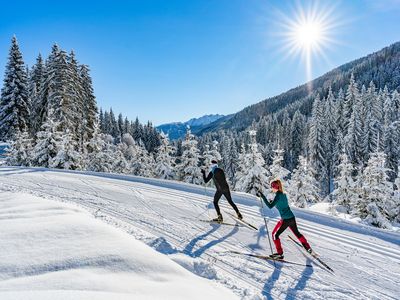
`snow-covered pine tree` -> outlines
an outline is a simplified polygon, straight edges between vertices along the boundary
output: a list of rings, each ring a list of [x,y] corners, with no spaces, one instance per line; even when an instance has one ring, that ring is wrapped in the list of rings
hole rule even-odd
[[[135,175],[146,177],[153,177],[154,173],[154,163],[155,165],[154,159],[152,154],[147,151],[143,142],[139,141],[136,146],[136,157],[133,164],[134,166],[134,171],[133,171]]]
[[[143,138],[143,127],[141,123],[140,123],[138,118],[136,118],[134,123],[133,123],[131,127],[132,127],[132,136],[136,142],[137,142]]]
[[[32,164],[35,166],[46,167],[50,167],[53,159],[57,154],[59,150],[60,145],[62,142],[62,133],[56,129],[60,126],[58,123],[53,121],[53,114],[52,109],[48,110],[47,120],[43,124],[40,131],[36,135],[36,143],[33,149],[32,158]]]
[[[99,128],[101,132],[104,132],[104,114],[102,108],[100,108],[99,117]]]
[[[29,117],[30,113],[29,108],[30,107],[28,95],[28,85],[26,69],[24,63],[18,44],[16,37],[14,36],[12,40],[5,72],[3,88],[1,89],[0,104],[0,141],[13,140],[19,132],[23,132],[29,130]]]
[[[86,168],[88,171],[101,172],[112,172],[115,160],[114,155],[114,146],[112,142],[113,138],[111,136],[101,133],[100,134],[96,128],[93,137],[88,143],[87,148],[89,149],[88,156],[86,160]]]
[[[126,158],[124,154],[122,149],[126,147],[125,146],[123,142],[120,143],[116,145],[110,145],[113,150],[113,156],[114,160],[112,166],[112,171],[113,173],[126,174],[130,174],[132,171],[131,165],[129,161]]]
[[[341,211],[343,207],[345,213],[350,213],[354,204],[358,201],[357,187],[355,182],[353,179],[354,168],[347,156],[344,150],[340,156],[340,163],[338,167],[338,174],[335,178],[335,188],[332,194],[334,201],[334,205]]]
[[[73,51],[72,50],[67,58],[67,66],[68,70],[66,75],[67,79],[67,84],[68,98],[70,98],[70,102],[68,110],[73,114],[67,117],[72,119],[70,126],[72,127],[67,129],[72,136],[72,137],[77,143],[77,148],[81,152],[83,152],[83,146],[87,139],[88,138],[84,139],[84,133],[86,125],[86,116],[84,110],[84,95],[79,70],[78,62]]]
[[[283,167],[283,164],[284,150],[279,148],[274,150],[273,163],[269,166],[270,176],[268,179],[268,183],[278,179],[282,181],[284,183],[290,174],[290,171]]]
[[[203,166],[202,168],[207,171],[211,164],[211,162],[213,159],[213,157],[211,153],[210,147],[211,146],[207,144],[204,146],[204,150],[202,154]]]
[[[306,158],[300,155],[298,167],[294,170],[292,174],[286,189],[289,196],[289,201],[293,203],[296,206],[302,208],[307,207],[310,203],[314,203],[319,202],[319,192],[318,185],[314,177],[314,171],[311,166],[307,162]]]
[[[334,175],[334,169],[338,160],[335,156],[335,148],[337,144],[337,140],[338,131],[336,122],[337,118],[337,109],[336,100],[330,86],[327,98],[325,103],[324,118],[326,136],[325,137],[326,141],[325,146],[326,167],[327,171],[327,178],[328,182],[326,183],[329,187],[328,194],[333,190],[333,184],[332,180]]]
[[[304,142],[306,139],[305,135],[306,119],[304,115],[298,110],[294,114],[291,126],[291,130],[290,134],[291,138],[291,142],[290,146],[291,150],[291,167],[296,168],[298,163],[299,157],[304,151]]]
[[[121,135],[124,133],[124,121],[122,113],[121,112],[118,116],[117,126],[118,126],[119,131]]]
[[[175,173],[174,166],[175,166],[173,154],[175,151],[174,147],[170,144],[168,136],[161,131],[160,137],[161,135],[161,145],[157,148],[155,168],[155,174],[157,178],[166,179],[175,179]]]
[[[320,99],[319,94],[314,101],[312,111],[308,141],[308,151],[309,161],[312,167],[316,171],[316,176],[319,180],[321,191],[324,196],[328,194],[329,188],[327,184],[327,176],[326,159],[325,142],[326,144],[325,135],[325,130],[323,117],[324,115],[323,104]]]
[[[62,133],[62,138],[56,146],[56,155],[49,160],[49,167],[52,168],[66,169],[77,170],[81,170],[83,167],[83,158],[80,152],[77,151],[77,143],[72,133],[67,130],[66,132]]]
[[[222,165],[223,165],[228,182],[232,185],[234,185],[235,181],[234,181],[237,168],[238,168],[238,154],[236,144],[232,137],[226,136],[222,139],[222,148],[221,152]]]
[[[72,133],[74,138],[76,137],[76,126],[75,121],[78,119],[77,114],[77,109],[73,93],[70,88],[73,84],[69,71],[68,57],[65,51],[59,49],[57,45],[54,45],[52,53],[48,61],[48,66],[46,66],[47,73],[46,83],[48,91],[47,98],[48,103],[46,104],[52,109],[54,121],[58,123],[58,130],[65,133],[68,129]]]
[[[390,222],[394,220],[396,216],[394,215],[396,207],[393,195],[393,184],[388,180],[387,169],[385,166],[386,155],[382,152],[376,152],[372,153],[367,165],[359,179],[359,198],[358,198],[354,208],[354,213],[369,224],[383,228],[391,228]]]
[[[83,139],[84,143],[90,140],[93,136],[96,129],[98,125],[98,117],[97,119],[98,110],[96,100],[94,94],[91,76],[90,76],[89,72],[90,72],[88,65],[79,65],[79,74],[80,84],[82,89],[83,107],[83,116],[85,120],[85,126],[83,129]]]
[[[396,108],[394,103],[392,97],[388,94],[385,100],[384,105],[384,122],[383,127],[384,151],[387,156],[386,163],[387,168],[390,170],[388,175],[391,181],[395,179],[397,172],[398,161],[400,152],[399,153],[400,131],[400,120],[396,119],[397,115]]]
[[[348,121],[347,135],[346,135],[344,140],[345,144],[346,153],[349,159],[354,166],[362,166],[362,148],[363,126],[363,121],[365,117],[363,107],[362,95],[355,86],[355,89],[352,96],[352,104],[353,102],[352,112]]]
[[[199,166],[199,161],[200,157],[199,152],[197,145],[198,143],[194,136],[191,132],[190,127],[188,126],[185,139],[182,143],[182,147],[183,151],[182,155],[180,159],[181,161],[177,167],[178,172],[180,180],[189,183],[197,184],[201,184],[202,182],[201,172]]]
[[[394,192],[395,209],[393,212],[393,213],[396,217],[395,216],[394,221],[400,223],[400,169],[398,166],[398,173],[394,183],[396,188],[396,189]]]
[[[130,135],[132,134],[131,131],[131,126],[129,121],[127,117],[125,117],[123,129],[123,133],[126,134],[124,133],[129,133]]]
[[[354,104],[355,104],[357,100],[356,100],[359,95],[359,92],[357,84],[354,77],[354,75],[352,72],[349,84],[347,88],[345,97],[343,105],[343,135],[346,136],[347,134],[350,123],[349,124],[350,120],[353,110]]]
[[[30,110],[31,114],[30,118],[31,130],[31,136],[35,136],[40,129],[40,108],[41,102],[40,97],[41,89],[41,85],[43,81],[44,71],[44,65],[43,60],[41,55],[39,54],[37,58],[36,63],[33,67],[29,75],[28,93],[30,100],[31,109]]]
[[[7,164],[14,166],[28,166],[28,167],[32,165],[31,158],[33,147],[33,141],[29,134],[26,130],[20,134],[19,130],[14,140],[11,141],[10,146],[8,153],[9,155],[7,159]]]
[[[256,133],[254,130],[250,130],[249,134],[251,142],[249,146],[249,152],[246,153],[244,145],[242,146],[242,150],[239,156],[239,168],[236,174],[236,179],[235,190],[241,191],[255,195],[259,189],[261,191],[268,189],[269,187],[268,177],[270,176],[269,172],[264,168],[265,163],[263,158],[261,154],[258,150],[258,145],[255,139]]]
[[[110,109],[110,115],[111,129],[110,127],[111,132],[110,133],[116,141],[117,143],[120,141],[121,137],[121,133],[119,130],[118,124],[114,113],[111,107]]]

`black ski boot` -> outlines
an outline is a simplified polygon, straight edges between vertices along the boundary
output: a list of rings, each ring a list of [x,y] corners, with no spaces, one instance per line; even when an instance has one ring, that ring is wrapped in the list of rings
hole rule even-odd
[[[284,259],[284,258],[283,254],[275,253],[268,256],[274,259]]]
[[[221,223],[223,222],[223,218],[221,214],[219,214],[217,218],[211,220],[214,222]]]
[[[237,216],[239,220],[242,220],[243,218],[242,214],[239,212],[237,212]]]

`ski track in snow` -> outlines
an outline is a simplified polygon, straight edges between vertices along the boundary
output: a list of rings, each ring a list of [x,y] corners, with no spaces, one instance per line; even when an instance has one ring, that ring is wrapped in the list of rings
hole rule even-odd
[[[196,274],[222,283],[244,299],[400,299],[400,234],[367,227],[308,211],[295,209],[300,231],[307,237],[311,245],[324,261],[335,270],[334,276],[287,239],[288,229],[281,237],[287,260],[307,264],[313,264],[313,268],[289,265],[270,261],[227,253],[231,250],[264,254],[271,253],[261,213],[267,216],[269,233],[277,221],[277,213],[266,209],[261,211],[258,201],[253,197],[240,193],[233,193],[233,198],[247,221],[259,228],[258,233],[243,226],[237,227],[209,224],[197,220],[215,217],[212,201],[213,190],[181,183],[123,175],[28,168],[0,167],[0,189],[28,192],[42,197],[75,204],[88,210],[96,217],[131,234]],[[220,202],[221,210],[233,211],[223,197]],[[233,223],[233,219],[224,214],[227,221]]]

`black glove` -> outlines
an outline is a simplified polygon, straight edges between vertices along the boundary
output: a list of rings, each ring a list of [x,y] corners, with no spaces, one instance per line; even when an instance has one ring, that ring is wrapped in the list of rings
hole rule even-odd
[[[205,170],[203,169],[201,169],[201,173],[204,174],[205,174]]]
[[[262,193],[257,189],[256,191],[256,195],[257,197],[261,197]]]

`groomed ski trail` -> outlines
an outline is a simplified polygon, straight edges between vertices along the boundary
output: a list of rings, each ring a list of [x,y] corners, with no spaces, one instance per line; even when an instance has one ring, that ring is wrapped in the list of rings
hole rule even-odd
[[[213,191],[207,188],[207,195],[204,195],[204,188],[185,184],[130,176],[110,174],[95,174],[34,168],[19,168],[1,167],[0,172],[0,189],[7,190],[25,191],[46,198],[73,203],[85,208],[108,223],[120,228],[169,256],[178,263],[185,265],[182,255],[204,264],[205,268],[215,270],[215,276],[204,275],[201,270],[193,270],[200,275],[215,279],[230,288],[244,299],[292,299],[297,298],[330,299],[396,299],[400,294],[400,247],[399,234],[384,231],[354,224],[315,213],[302,210],[294,210],[298,220],[300,230],[306,235],[312,245],[335,270],[337,276],[333,276],[314,264],[314,268],[302,268],[290,266],[278,266],[249,257],[236,257],[218,254],[227,251],[251,251],[258,254],[269,254],[269,248],[265,233],[264,223],[260,215],[259,202],[248,195],[233,193],[233,197],[246,220],[259,227],[258,233],[245,228],[214,225],[194,221],[194,218],[215,216],[211,198]],[[283,233],[282,240],[286,258],[301,263],[312,263],[292,245],[285,241]],[[269,219],[268,225],[270,232],[278,219],[274,211],[263,210]],[[223,198],[220,202],[222,210],[228,212],[232,209]],[[227,221],[235,221],[223,212]]]

